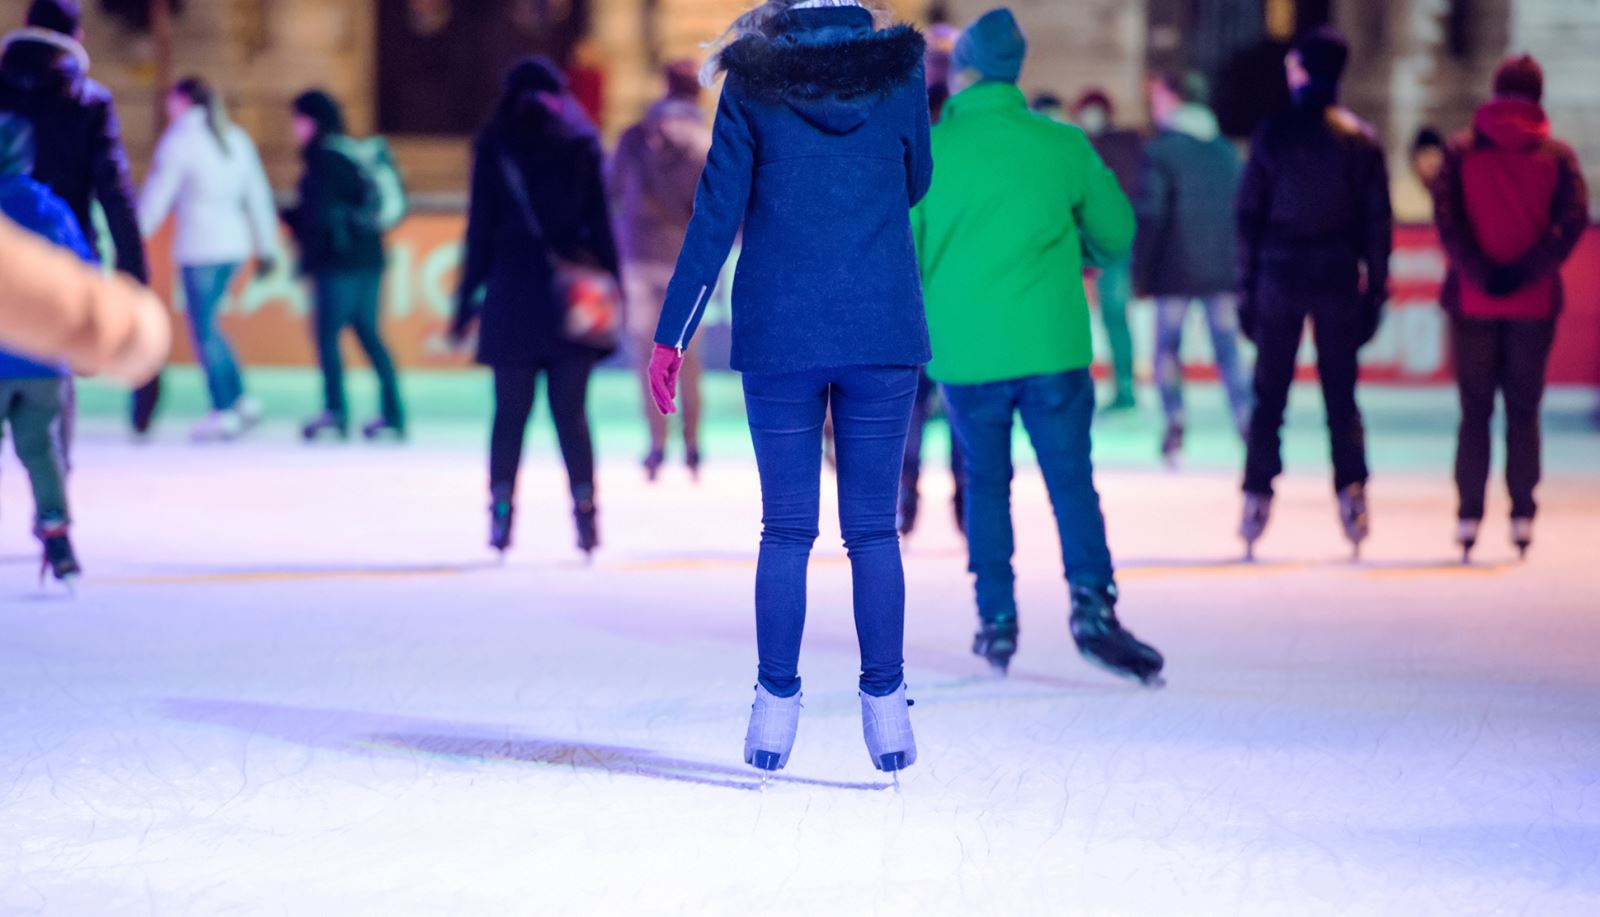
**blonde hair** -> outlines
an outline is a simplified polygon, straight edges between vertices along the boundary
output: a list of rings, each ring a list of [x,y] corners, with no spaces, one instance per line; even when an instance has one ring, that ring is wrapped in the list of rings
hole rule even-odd
[[[717,38],[701,46],[711,52],[699,73],[701,85],[711,88],[726,69],[721,56],[729,46],[746,37],[753,36],[773,37],[778,19],[807,0],[766,0],[758,6],[741,15]],[[892,21],[892,14],[882,0],[856,0],[856,4],[873,14],[876,27],[885,29]]]

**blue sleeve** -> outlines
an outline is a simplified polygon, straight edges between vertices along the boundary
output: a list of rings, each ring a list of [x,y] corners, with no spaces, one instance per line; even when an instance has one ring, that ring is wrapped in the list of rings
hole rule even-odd
[[[734,79],[730,77],[720,98],[709,155],[696,195],[694,214],[668,290],[655,337],[656,344],[680,349],[687,346],[703,317],[707,303],[743,222],[751,192],[755,163],[755,140]]]
[[[49,240],[55,244],[71,251],[87,264],[99,264],[98,255],[91,246],[69,207],[59,199],[41,201],[41,209],[46,219],[44,224],[52,227],[48,235]]]
[[[911,131],[906,140],[906,160],[909,203],[913,208],[925,197],[931,187],[934,171],[934,165],[931,150],[931,119],[926,88],[926,80],[923,67],[919,64],[913,77],[907,94],[911,108]]]

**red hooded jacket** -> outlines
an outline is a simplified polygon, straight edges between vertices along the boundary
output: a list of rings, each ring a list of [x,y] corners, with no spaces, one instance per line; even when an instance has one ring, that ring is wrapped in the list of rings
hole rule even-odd
[[[1588,223],[1588,193],[1574,151],[1551,136],[1549,123],[1542,108],[1533,101],[1504,97],[1485,104],[1476,113],[1472,131],[1452,142],[1434,189],[1437,225],[1451,265],[1442,303],[1450,312],[1474,319],[1548,320],[1562,309],[1563,293],[1559,269],[1576,245]]]

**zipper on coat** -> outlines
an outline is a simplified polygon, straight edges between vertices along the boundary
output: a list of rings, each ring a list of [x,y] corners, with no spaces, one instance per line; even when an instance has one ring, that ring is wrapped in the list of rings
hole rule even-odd
[[[686,347],[687,338],[691,328],[701,309],[708,294],[709,286],[703,285],[694,307],[684,325],[679,337],[676,348],[679,354],[682,355]]]

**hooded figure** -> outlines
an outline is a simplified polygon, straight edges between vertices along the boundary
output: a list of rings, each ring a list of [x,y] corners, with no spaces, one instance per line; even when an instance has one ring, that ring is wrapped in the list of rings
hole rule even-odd
[[[1495,97],[1477,111],[1471,131],[1450,143],[1434,187],[1436,220],[1450,266],[1441,303],[1452,316],[1452,340],[1462,408],[1456,474],[1460,498],[1458,540],[1466,554],[1474,547],[1484,510],[1491,451],[1490,431],[1497,393],[1503,394],[1506,409],[1507,481],[1512,500],[1513,540],[1524,552],[1531,543],[1536,506],[1534,493],[1540,477],[1540,411],[1548,361],[1564,296],[1560,270],[1588,226],[1588,192],[1573,149],[1551,136],[1550,125],[1541,106],[1543,75],[1536,61],[1527,56],[1506,60],[1495,77]]]
[[[741,372],[766,511],[756,578],[758,685],[745,747],[745,762],[770,771],[786,765],[800,712],[799,652],[806,609],[806,567],[817,534],[824,422],[832,409],[842,526],[851,561],[862,668],[859,684],[866,744],[874,767],[894,772],[916,761],[903,678],[904,578],[895,523],[898,478],[921,365],[929,359],[929,344],[909,213],[927,192],[932,176],[923,38],[909,26],[878,30],[873,13],[848,0],[772,0],[739,19],[705,74],[727,73],[692,220],[666,296],[649,371],[654,401],[670,414],[683,357],[742,224],[743,244],[733,291],[733,366]]]

